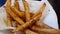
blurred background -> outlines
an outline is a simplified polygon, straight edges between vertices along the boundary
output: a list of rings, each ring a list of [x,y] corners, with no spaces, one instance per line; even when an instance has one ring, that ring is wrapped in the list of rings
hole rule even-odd
[[[53,7],[58,17],[59,29],[60,27],[60,14],[59,16],[60,12],[60,0],[48,0]],[[6,0],[0,0],[0,7],[4,5],[6,2]],[[34,0],[37,1],[42,1],[40,0]]]

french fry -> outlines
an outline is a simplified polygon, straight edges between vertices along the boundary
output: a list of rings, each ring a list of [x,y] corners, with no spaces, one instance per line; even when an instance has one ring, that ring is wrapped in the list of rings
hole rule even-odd
[[[26,15],[26,22],[30,20],[30,12],[28,3],[24,0],[21,1],[23,2]]]
[[[45,3],[44,3],[40,10],[42,10],[38,12],[41,12],[36,14],[37,16],[29,21],[23,25],[20,26],[13,31],[16,32],[22,30],[23,30],[29,26],[31,26],[37,19],[37,18],[41,17],[43,11],[46,5]],[[43,7],[43,8],[42,9],[42,7]],[[34,17],[34,16],[33,15],[33,17]],[[32,21],[33,21],[33,22],[32,23]],[[20,27],[22,28],[19,28]]]
[[[12,25],[12,21],[10,16],[7,12],[7,25],[11,27]],[[11,6],[11,0],[7,0],[6,6]]]
[[[7,25],[10,27],[12,27],[12,19],[8,12],[6,12],[7,14]],[[6,4],[6,8],[7,7],[11,6],[11,0],[7,0]],[[10,32],[10,34],[15,34],[11,32]],[[4,8],[5,8],[5,7],[4,6]]]
[[[60,30],[51,29],[41,28],[36,28],[34,25],[32,29],[32,30],[41,34],[60,34]]]
[[[14,8],[15,7],[20,11],[21,11],[20,8],[20,6],[18,0],[15,0],[14,4]]]

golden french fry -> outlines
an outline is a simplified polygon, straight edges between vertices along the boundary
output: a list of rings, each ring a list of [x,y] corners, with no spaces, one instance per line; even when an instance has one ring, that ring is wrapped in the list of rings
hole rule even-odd
[[[23,2],[26,15],[26,21],[29,21],[30,19],[30,12],[28,3],[24,0],[22,0]]]
[[[21,11],[20,8],[20,6],[18,0],[15,0],[14,4],[14,8],[15,7],[20,11]]]
[[[23,25],[20,26],[14,30],[14,32],[18,31],[23,30],[29,26],[31,26],[37,19],[37,18],[41,17],[41,16],[46,5],[45,3],[41,6],[44,7],[39,10],[42,10],[38,12],[41,12],[36,14],[37,16],[36,17],[32,16],[35,17]],[[33,22],[32,23],[32,21],[33,21]],[[22,28],[19,28],[20,27]]]
[[[50,29],[38,28],[37,29],[34,25],[32,29],[32,30],[41,34],[45,34],[43,33],[48,34],[60,34],[60,30]]]
[[[6,12],[7,14],[7,25],[10,27],[12,27],[12,19],[8,12]],[[6,4],[6,8],[7,7],[11,6],[11,0],[7,0]],[[13,34],[11,31],[10,34]],[[8,11],[7,9],[6,11]],[[4,6],[4,8],[5,8],[5,7]],[[9,29],[9,31],[10,31],[10,30]]]
[[[11,27],[12,25],[12,21],[10,16],[7,12],[7,25]],[[11,0],[7,0],[6,6],[11,6]]]

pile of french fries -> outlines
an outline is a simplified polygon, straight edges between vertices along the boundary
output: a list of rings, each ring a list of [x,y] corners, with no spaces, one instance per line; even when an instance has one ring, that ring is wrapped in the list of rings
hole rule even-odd
[[[29,5],[28,2],[24,0],[22,0],[22,2],[24,6],[24,9],[25,11],[23,11],[20,9],[20,6],[18,0],[15,0],[15,2],[14,2],[14,6],[11,6],[11,2],[12,0],[7,0],[7,2],[6,2],[6,6],[3,7],[5,8],[7,15],[7,24],[9,27],[15,27],[16,29],[12,30],[11,32],[19,32],[21,31],[24,32],[25,34],[60,34],[60,30],[55,29],[45,24],[42,21],[40,21],[40,18],[41,18],[42,14],[46,6],[46,4],[44,2],[40,8],[37,12],[36,14],[30,12]],[[12,21],[15,21],[16,23],[13,22]],[[13,24],[15,24],[13,25]],[[14,25],[15,25],[15,26]],[[13,33],[14,34],[14,33]]]

